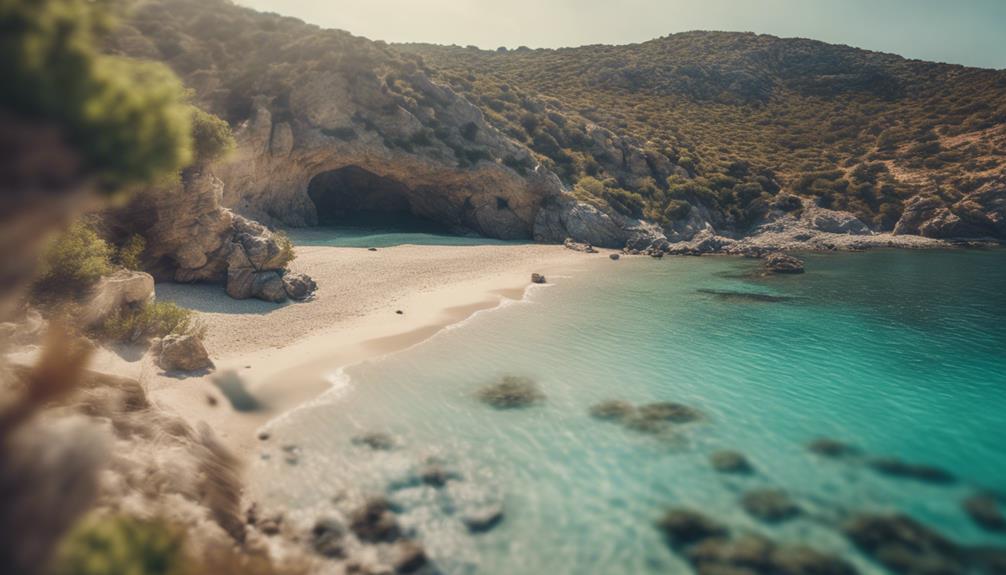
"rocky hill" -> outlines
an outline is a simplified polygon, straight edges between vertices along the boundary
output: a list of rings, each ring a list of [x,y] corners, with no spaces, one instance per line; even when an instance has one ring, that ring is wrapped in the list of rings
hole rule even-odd
[[[805,207],[848,211],[872,230],[943,237],[1006,237],[1006,73],[921,62],[818,42],[733,33],[686,33],[636,45],[486,52],[475,48],[386,44],[235,6],[224,0],[148,0],[139,4],[109,46],[109,51],[167,62],[194,92],[196,103],[232,124],[239,151],[212,171],[222,182],[221,205],[266,223],[296,226],[343,221],[374,214],[405,215],[492,237],[561,241],[567,237],[604,246],[645,245],[655,240],[688,241],[700,232],[736,237],[750,234],[784,216],[798,220]]]

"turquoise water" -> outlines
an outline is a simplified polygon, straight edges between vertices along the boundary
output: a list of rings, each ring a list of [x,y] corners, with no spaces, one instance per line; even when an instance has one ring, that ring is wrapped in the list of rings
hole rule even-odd
[[[399,229],[389,229],[385,226],[379,227],[351,226],[328,226],[324,227],[293,229],[287,232],[296,245],[366,248],[371,247],[381,248],[407,244],[447,246],[460,245],[487,245],[513,243],[508,241],[486,238],[479,236],[450,234],[433,228],[425,229],[418,229],[414,226],[404,226]]]
[[[668,506],[688,506],[735,526],[845,555],[865,573],[884,572],[851,549],[832,525],[848,511],[901,510],[962,542],[1006,545],[1006,537],[984,533],[960,510],[959,501],[979,488],[1006,489],[1006,250],[945,252],[888,251],[807,256],[808,274],[754,279],[755,261],[724,258],[626,258],[530,291],[527,300],[482,313],[412,349],[333,374],[334,391],[274,424],[275,437],[303,448],[301,463],[290,467],[279,456],[255,464],[256,489],[267,501],[292,506],[303,520],[344,507],[364,494],[385,493],[401,508],[401,517],[446,573],[687,573],[687,566],[667,548],[652,524]],[[682,426],[674,439],[656,438],[590,418],[589,406],[612,397],[638,403],[667,400],[693,405],[707,414],[706,422]],[[853,443],[871,455],[887,455],[946,468],[962,479],[953,486],[939,486],[881,476],[857,463],[825,460],[806,452],[805,443],[822,435]],[[541,406],[497,412],[478,402],[473,392],[506,374],[530,376],[548,397]],[[774,528],[753,520],[736,504],[742,492],[753,487],[784,488],[808,513]],[[747,455],[759,472],[747,479],[716,474],[707,464],[710,452],[733,448]],[[472,508],[502,504],[506,519],[489,533],[470,536],[457,518]],[[408,483],[417,465],[433,455],[460,476],[442,489]],[[362,431],[387,431],[397,437],[398,449],[376,453],[349,440]],[[710,293],[737,292],[779,296],[772,302]]]

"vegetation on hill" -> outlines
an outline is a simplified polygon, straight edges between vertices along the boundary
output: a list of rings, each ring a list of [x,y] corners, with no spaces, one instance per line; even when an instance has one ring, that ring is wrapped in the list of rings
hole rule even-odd
[[[273,14],[257,13],[222,0],[151,0],[139,6],[109,45],[110,51],[164,61],[194,90],[200,106],[236,125],[249,118],[257,102],[266,103],[275,121],[289,121],[291,91],[320,72],[341,74],[350,85],[378,86],[389,107],[402,107],[427,128],[412,141],[393,141],[388,144],[408,150],[422,147],[442,129],[417,83],[428,77],[453,89],[478,106],[493,126],[533,150],[538,161],[556,172],[578,197],[606,210],[669,225],[688,216],[692,205],[703,205],[728,229],[743,230],[771,208],[795,209],[793,194],[810,198],[823,207],[853,211],[876,229],[892,229],[909,197],[928,193],[949,204],[1006,170],[1006,73],[918,61],[821,42],[742,33],[690,32],[623,47],[598,45],[555,50],[482,50],[472,47],[384,44]],[[634,170],[611,139],[628,142],[643,153],[639,161],[650,171]],[[454,150],[461,166],[485,160],[476,148]],[[346,132],[331,137],[352,139],[356,134]],[[519,172],[532,166],[512,165]]]
[[[746,33],[690,32],[627,46],[592,46],[555,50],[484,51],[473,48],[407,44],[400,49],[422,56],[436,77],[479,105],[493,123],[552,162],[571,183],[596,175],[583,134],[584,124],[596,123],[616,133],[636,137],[648,147],[660,150],[695,177],[634,187],[628,182],[608,183],[625,187],[649,218],[673,217],[681,212],[680,201],[701,202],[738,216],[738,224],[751,219],[780,189],[813,198],[823,207],[851,210],[878,229],[892,228],[907,196],[932,192],[950,203],[1006,169],[1006,72],[907,60],[900,57],[802,39],[785,39]],[[599,189],[590,180],[583,189]]]

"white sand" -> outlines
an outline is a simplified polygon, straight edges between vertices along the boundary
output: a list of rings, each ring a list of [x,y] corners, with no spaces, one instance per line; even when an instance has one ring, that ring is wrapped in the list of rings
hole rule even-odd
[[[257,429],[274,417],[324,392],[330,384],[322,376],[340,367],[409,347],[479,310],[496,306],[504,298],[522,298],[533,271],[549,276],[568,275],[595,265],[618,265],[603,255],[583,254],[552,245],[491,245],[483,246],[402,246],[371,251],[357,248],[299,247],[292,269],[310,274],[320,286],[313,301],[278,305],[254,300],[234,301],[218,286],[157,285],[157,297],[198,310],[208,327],[206,346],[217,367],[213,373],[180,379],[166,376],[146,357],[125,365],[121,357],[106,353],[97,359],[95,368],[141,378],[155,401],[193,422],[207,421],[230,446],[247,455],[255,446]],[[244,413],[233,410],[211,379],[222,374],[236,375],[263,406],[260,410]]]

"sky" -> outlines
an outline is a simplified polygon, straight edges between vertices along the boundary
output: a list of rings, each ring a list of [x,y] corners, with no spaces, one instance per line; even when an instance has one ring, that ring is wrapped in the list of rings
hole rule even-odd
[[[787,37],[803,37],[903,55],[912,58],[991,68],[1006,69],[1006,0],[237,0],[238,4],[295,17],[328,28],[338,28],[378,41],[473,45],[492,50],[498,46],[548,48],[602,43],[619,44],[640,42],[675,32],[694,30],[749,31]]]

